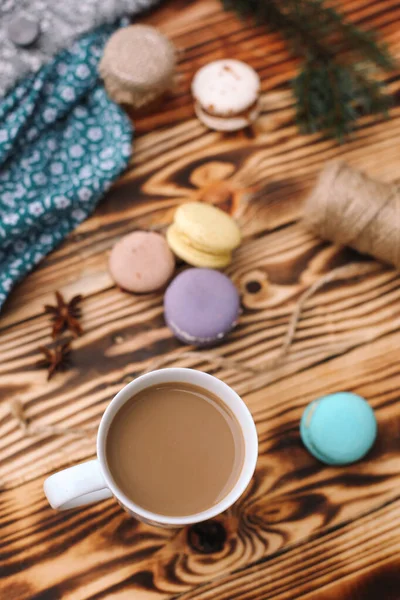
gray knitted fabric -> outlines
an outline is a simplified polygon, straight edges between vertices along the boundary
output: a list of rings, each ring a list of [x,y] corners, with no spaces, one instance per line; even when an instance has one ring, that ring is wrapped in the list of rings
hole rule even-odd
[[[22,76],[38,70],[46,62],[61,49],[68,46],[77,37],[104,23],[111,23],[123,16],[131,16],[155,5],[159,0],[0,0],[0,96],[4,95],[17,81]],[[10,25],[22,16],[35,19],[40,26],[40,34],[37,40],[26,49],[13,43],[9,38]]]

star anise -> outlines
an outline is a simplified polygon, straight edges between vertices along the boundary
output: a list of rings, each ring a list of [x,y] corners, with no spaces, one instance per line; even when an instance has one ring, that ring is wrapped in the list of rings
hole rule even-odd
[[[67,329],[71,332],[74,337],[77,337],[83,333],[83,330],[78,320],[81,315],[81,313],[79,305],[82,299],[82,295],[76,295],[67,303],[60,292],[56,291],[55,294],[57,302],[56,306],[50,305],[45,305],[45,312],[52,315],[53,325],[52,334],[53,338]]]
[[[65,370],[69,365],[69,356],[71,351],[70,344],[70,340],[64,341],[57,342],[53,348],[49,348],[44,346],[38,347],[45,357],[36,363],[38,367],[48,367],[48,376],[47,378],[49,381],[56,372]]]

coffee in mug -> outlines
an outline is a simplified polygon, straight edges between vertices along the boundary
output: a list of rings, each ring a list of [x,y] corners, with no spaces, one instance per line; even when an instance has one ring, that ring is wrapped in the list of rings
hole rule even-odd
[[[150,511],[168,516],[183,516],[195,514],[212,507],[227,495],[237,481],[243,464],[244,452],[244,441],[240,426],[233,414],[216,395],[195,385],[178,382],[172,382],[152,386],[141,391],[124,404],[111,423],[106,440],[106,457],[109,469],[117,485],[133,502]]]
[[[253,474],[256,465],[258,449],[257,433],[251,414],[242,399],[224,382],[204,372],[183,368],[169,368],[151,372],[137,378],[125,386],[110,402],[100,422],[97,437],[97,458],[63,470],[48,477],[44,483],[44,491],[51,506],[61,511],[114,497],[131,516],[151,524],[165,527],[178,527],[210,519],[229,508],[244,492]]]

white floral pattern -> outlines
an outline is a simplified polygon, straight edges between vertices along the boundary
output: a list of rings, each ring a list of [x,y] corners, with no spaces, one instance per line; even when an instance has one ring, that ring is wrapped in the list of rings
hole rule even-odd
[[[80,39],[73,50],[62,51],[53,61],[20,83],[0,104],[0,251],[0,308],[14,284],[28,272],[72,230],[92,212],[99,199],[127,164],[131,152],[132,132],[131,123],[123,111],[109,99],[97,76],[97,64],[104,44],[114,27],[106,26]],[[115,132],[117,128],[120,133],[116,139]]]

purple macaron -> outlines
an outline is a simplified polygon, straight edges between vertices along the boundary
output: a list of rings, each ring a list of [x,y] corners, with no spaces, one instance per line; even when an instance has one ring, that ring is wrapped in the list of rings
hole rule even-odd
[[[168,287],[164,299],[164,311],[166,323],[178,339],[185,343],[200,346],[209,346],[221,342],[237,323],[240,310],[240,301],[238,292],[230,279],[219,271],[203,268],[193,268],[184,271],[177,276]]]

